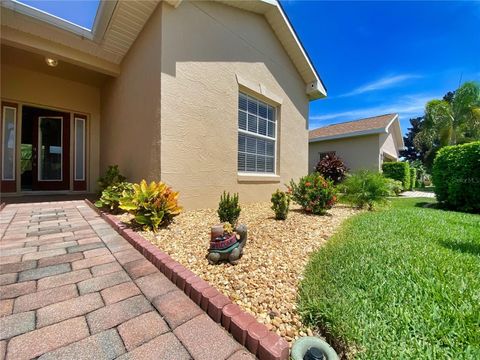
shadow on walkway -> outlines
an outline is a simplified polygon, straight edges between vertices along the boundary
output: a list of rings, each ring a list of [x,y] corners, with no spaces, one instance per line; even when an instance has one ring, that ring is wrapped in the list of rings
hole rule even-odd
[[[11,196],[13,197],[5,196],[1,196],[0,203],[12,204],[29,203],[57,202],[62,201],[82,200],[87,199],[94,202],[97,198],[96,194],[92,193],[84,194],[62,194],[40,195],[33,195]]]

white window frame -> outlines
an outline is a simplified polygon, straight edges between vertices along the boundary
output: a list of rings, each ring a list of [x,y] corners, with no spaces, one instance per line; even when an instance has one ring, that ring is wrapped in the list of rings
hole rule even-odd
[[[239,91],[237,98],[238,100],[242,94],[248,98],[246,99],[251,98],[255,100],[273,108],[274,110],[274,125],[275,123],[274,132],[275,136],[273,138],[271,137],[254,132],[242,129],[239,126],[239,115],[240,111],[245,111],[240,109],[239,103],[237,101],[237,129],[239,134],[242,134],[256,138],[270,141],[274,143],[273,162],[273,172],[245,171],[238,171],[238,155],[240,151],[238,145],[238,135],[237,138],[237,171],[238,175],[253,176],[273,176],[277,175],[277,149],[278,145],[277,141],[278,133],[278,107],[272,104],[270,104],[262,100],[243,91]],[[247,130],[248,128],[248,115],[253,115],[257,117],[257,130],[258,128],[258,120],[259,116],[257,111],[257,114],[253,114],[248,111],[248,104],[246,112],[247,118]],[[268,128],[268,123],[269,119],[267,117],[267,130]]]
[[[17,138],[16,140],[17,132],[17,108],[15,107],[4,105],[2,112],[2,137],[1,142],[2,156],[1,160],[2,164],[2,180],[9,181],[16,181],[16,155]],[[10,109],[14,110],[14,126],[13,130],[14,136],[14,147],[13,151],[14,151],[12,162],[13,169],[12,174],[13,178],[5,178],[5,165],[4,156],[3,152],[5,148],[6,133],[5,128],[6,120],[5,122],[6,109]]]
[[[74,181],[85,181],[86,161],[86,119],[81,117],[75,117],[74,120],[74,175]],[[82,159],[83,177],[81,178],[77,178],[77,121],[79,121],[83,122],[83,138]]]

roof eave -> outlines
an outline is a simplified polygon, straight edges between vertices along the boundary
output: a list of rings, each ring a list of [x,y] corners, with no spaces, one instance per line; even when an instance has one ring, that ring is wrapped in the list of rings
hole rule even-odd
[[[96,14],[92,30],[93,40],[96,42],[100,42],[104,36],[112,17],[113,13],[118,2],[117,0],[111,0],[109,1],[100,1],[99,8]]]
[[[11,28],[2,26],[1,31],[1,43],[7,45],[48,56],[64,61],[111,76],[118,76],[120,73],[120,65],[114,63],[79,50],[60,44]]]
[[[398,148],[402,150],[405,149],[405,146],[401,130],[401,127],[398,114],[395,114],[394,118],[390,121],[385,130],[388,132],[390,128],[390,127],[396,120],[396,125],[397,129],[396,133],[397,141],[402,145]]]
[[[307,98],[311,101],[327,97],[327,91],[325,86],[303,46],[281,4],[278,0],[235,1],[229,0],[215,0],[224,4],[260,14],[264,16],[287,53],[291,59],[298,73],[304,82]],[[179,6],[183,0],[167,0],[168,3],[175,7]]]
[[[306,87],[307,94],[310,100],[314,100],[324,98],[327,96],[327,90],[315,67],[298,36],[283,8],[279,0],[273,0],[276,5],[275,6],[278,10],[283,19],[286,26],[288,27],[290,36],[292,36],[298,48],[306,62],[309,69],[309,72],[312,77],[308,83],[307,79],[307,89]],[[272,3],[272,0],[260,0],[260,1]]]
[[[361,136],[368,135],[385,133],[386,129],[382,127],[382,128],[371,129],[367,130],[358,131],[335,135],[327,136],[316,137],[316,138],[309,139],[309,143],[314,142],[318,142],[332,140],[341,139]]]

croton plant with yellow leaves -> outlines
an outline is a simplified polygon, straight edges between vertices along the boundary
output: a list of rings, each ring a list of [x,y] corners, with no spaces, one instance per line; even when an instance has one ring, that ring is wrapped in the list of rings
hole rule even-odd
[[[135,218],[135,222],[143,226],[144,230],[150,230],[155,231],[161,226],[167,225],[182,211],[182,207],[178,205],[178,201],[179,193],[172,190],[169,186],[162,182],[156,182],[152,181],[149,185],[144,179],[138,184],[133,184],[133,191],[129,192],[124,192],[123,196],[120,200],[120,208],[133,214]]]

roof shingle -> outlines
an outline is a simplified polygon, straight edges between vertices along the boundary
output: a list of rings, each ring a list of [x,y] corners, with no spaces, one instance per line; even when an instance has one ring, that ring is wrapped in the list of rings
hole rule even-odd
[[[387,114],[383,115],[372,117],[336,124],[334,124],[319,128],[309,131],[309,140],[320,138],[352,134],[353,135],[358,132],[372,131],[377,129],[384,130],[388,125],[398,114]]]

